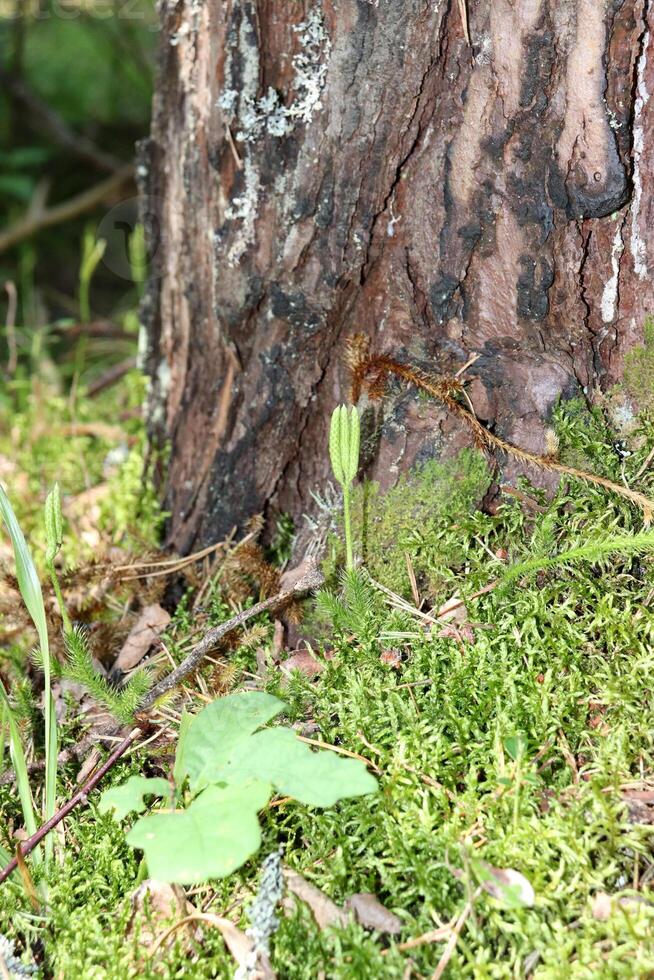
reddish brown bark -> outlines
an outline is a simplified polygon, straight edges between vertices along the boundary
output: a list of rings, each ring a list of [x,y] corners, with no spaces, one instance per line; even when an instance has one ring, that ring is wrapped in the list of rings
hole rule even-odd
[[[653,210],[654,13],[650,0],[467,0],[472,47],[465,40],[458,3],[447,0],[323,0],[323,5],[275,0],[193,0],[165,6],[159,79],[152,133],[143,155],[147,201],[161,224],[160,277],[149,294],[147,365],[152,377],[150,421],[154,441],[170,441],[172,454],[165,490],[171,544],[183,551],[215,539],[255,512],[270,506],[300,515],[328,475],[325,441],[330,410],[346,397],[347,377],[340,355],[344,338],[359,330],[370,334],[376,347],[434,371],[455,370],[478,351],[470,393],[476,412],[503,436],[531,450],[543,451],[547,417],[559,395],[587,394],[618,379],[625,351],[641,339],[644,316],[652,307],[653,244],[647,238]],[[385,400],[377,439],[369,448],[368,472],[386,484],[415,459],[452,452],[470,437],[437,406],[399,389]]]

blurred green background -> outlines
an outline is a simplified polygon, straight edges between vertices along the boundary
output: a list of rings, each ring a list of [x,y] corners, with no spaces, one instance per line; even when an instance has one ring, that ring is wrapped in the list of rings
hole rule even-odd
[[[37,379],[62,395],[74,388],[90,391],[134,360],[138,333],[138,300],[142,289],[144,246],[136,228],[136,186],[125,168],[134,163],[135,143],[148,134],[158,21],[152,0],[80,0],[3,1],[0,11],[0,410],[12,414],[23,409]],[[103,246],[99,240],[115,207],[122,222],[115,241]],[[65,218],[43,227],[43,218],[50,219],[63,204]],[[80,194],[97,198],[91,206],[80,207]],[[122,263],[112,257],[111,246],[120,249],[126,254]],[[33,225],[26,234],[25,220]]]

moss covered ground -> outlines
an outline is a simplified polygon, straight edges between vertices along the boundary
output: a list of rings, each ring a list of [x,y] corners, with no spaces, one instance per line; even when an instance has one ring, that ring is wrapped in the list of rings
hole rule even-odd
[[[264,843],[261,852],[231,878],[191,891],[194,907],[226,916],[245,927],[263,856],[282,845],[285,860],[340,905],[355,892],[372,892],[402,920],[401,933],[393,939],[355,924],[321,930],[303,903],[282,915],[272,942],[272,965],[281,978],[430,978],[444,955],[445,941],[403,945],[458,917],[477,886],[470,870],[475,859],[523,874],[536,891],[533,907],[511,909],[483,891],[455,942],[445,977],[644,977],[654,975],[653,830],[654,771],[653,720],[654,696],[654,569],[649,552],[534,570],[502,585],[502,574],[514,563],[554,556],[578,545],[642,530],[642,514],[600,489],[569,481],[550,500],[525,482],[500,496],[491,514],[475,508],[494,477],[480,453],[470,449],[452,464],[428,463],[384,497],[373,486],[359,490],[355,516],[358,546],[369,575],[405,600],[406,607],[361,580],[352,594],[339,599],[340,535],[330,537],[326,565],[337,602],[308,603],[305,632],[324,669],[316,680],[270,668],[263,678],[253,642],[231,652],[229,685],[258,684],[287,701],[291,720],[319,739],[369,759],[381,791],[320,812],[287,800],[263,812]],[[68,819],[58,843],[59,861],[47,874],[47,904],[34,908],[19,879],[0,887],[0,930],[43,975],[63,978],[230,977],[235,968],[218,931],[205,927],[190,943],[181,938],[164,955],[147,958],[132,919],[131,898],[143,873],[118,824],[98,812],[96,795]],[[115,446],[100,434],[57,439],[57,427],[38,442],[29,406],[0,443],[0,454],[16,464],[2,482],[25,489],[17,508],[37,551],[43,484],[57,477],[70,497],[106,479],[106,456]],[[654,442],[652,426],[645,420],[630,435],[628,457],[600,413],[571,402],[555,415],[561,457],[654,495],[654,471],[643,467]],[[143,449],[139,421],[128,422],[132,460],[116,468],[100,519],[108,535],[130,549],[151,544],[158,520],[151,496],[142,501],[136,463]],[[116,767],[105,785],[120,782],[129,773],[165,771],[166,760],[144,748]],[[455,595],[465,600],[456,621],[429,623],[417,613],[408,567],[412,567],[423,608],[436,610]],[[195,626],[188,602],[178,608],[164,639],[177,660]],[[6,848],[22,819],[14,790],[0,787],[1,842]],[[221,622],[231,612],[218,583],[205,600],[207,623]],[[66,768],[59,791],[62,798],[73,792],[77,767]],[[272,623],[260,623],[259,647],[272,648]],[[109,419],[110,397],[104,415],[95,408],[90,424]],[[8,661],[15,668],[21,650],[14,645]]]

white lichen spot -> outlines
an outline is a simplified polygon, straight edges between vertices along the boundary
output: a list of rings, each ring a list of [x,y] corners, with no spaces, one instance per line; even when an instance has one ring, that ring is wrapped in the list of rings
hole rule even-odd
[[[178,30],[170,35],[169,40],[170,46],[174,47],[178,46],[180,42],[190,34],[191,28],[188,23],[182,23]]]
[[[243,190],[231,200],[224,213],[226,221],[241,221],[241,226],[227,254],[227,263],[236,266],[249,246],[255,243],[256,220],[261,188],[260,179],[252,159],[250,145],[266,136],[280,138],[288,135],[298,123],[309,123],[321,106],[321,95],[326,82],[327,66],[331,46],[321,9],[316,6],[294,30],[297,34],[300,48],[292,60],[294,97],[288,106],[284,104],[278,92],[271,87],[259,98],[260,64],[256,23],[243,12],[238,28],[230,31],[225,66],[225,87],[216,104],[224,114],[228,125],[236,124],[235,138],[243,144]]]
[[[313,7],[306,19],[295,28],[302,50],[294,56],[292,63],[296,76],[295,85],[296,97],[287,110],[289,117],[308,123],[321,105],[321,94],[325,84],[327,73],[327,64],[331,48],[331,43],[325,27],[322,11],[317,7]]]
[[[602,320],[606,323],[611,323],[615,318],[617,310],[620,260],[624,250],[624,245],[622,231],[622,221],[619,222],[613,241],[611,256],[611,265],[612,273],[604,287],[601,302],[601,310]]]
[[[238,92],[234,89],[225,89],[217,102],[218,107],[222,109],[227,118],[231,121],[235,117],[238,106]]]
[[[167,396],[170,387],[171,375],[171,371],[168,361],[165,357],[161,361],[157,369],[156,375],[159,398],[163,401]]]
[[[402,216],[396,216],[394,209],[394,200],[391,200],[389,210],[390,217],[387,224],[387,236],[392,238],[395,234],[395,225],[402,220]]]
[[[255,239],[256,221],[260,191],[260,181],[259,176],[251,158],[247,156],[244,162],[244,188],[242,194],[233,198],[225,213],[225,219],[230,220],[237,220],[241,222],[241,227],[235,242],[231,246],[227,255],[227,261],[230,266],[236,266],[249,246],[254,244]]]
[[[289,135],[297,123],[309,123],[321,106],[321,96],[326,81],[327,65],[331,44],[320,8],[316,7],[308,14],[307,19],[293,28],[298,37],[301,49],[292,59],[294,97],[288,106],[284,104],[278,92],[270,86],[262,97],[257,97],[259,77],[259,51],[252,43],[254,28],[243,18],[234,47],[238,49],[241,72],[239,89],[232,86],[226,87],[217,101],[217,106],[223,110],[228,123],[237,122],[236,140],[246,143],[255,142],[266,135],[279,138]],[[231,77],[233,61],[229,49],[225,69],[225,78]]]
[[[492,39],[490,35],[486,33],[482,33],[479,37],[478,42],[478,47],[477,52],[474,58],[475,63],[479,66],[485,66],[490,64],[492,60]]]
[[[139,327],[137,347],[137,369],[143,372],[145,371],[146,361],[148,350],[148,334],[144,324],[140,323]]]
[[[640,232],[639,222],[643,192],[641,169],[641,157],[644,151],[645,139],[642,117],[643,111],[649,101],[651,93],[647,89],[646,74],[650,36],[648,29],[643,38],[641,53],[638,60],[637,71],[636,97],[634,107],[633,138],[633,195],[630,246],[636,275],[643,281],[648,275],[646,242]],[[649,13],[649,2],[645,14]]]
[[[145,413],[155,427],[165,423],[165,408],[171,381],[171,371],[167,360],[163,358],[160,362],[153,378],[148,382],[146,394],[146,409]]]

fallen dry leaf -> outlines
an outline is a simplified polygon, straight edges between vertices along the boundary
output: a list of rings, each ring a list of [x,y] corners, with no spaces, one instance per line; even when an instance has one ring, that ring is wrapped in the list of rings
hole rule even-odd
[[[151,958],[174,934],[179,929],[195,922],[208,924],[218,929],[229,951],[240,969],[239,975],[246,975],[254,980],[277,980],[266,953],[259,953],[256,959],[256,964],[252,962],[254,953],[252,940],[231,921],[211,913],[194,912],[179,920],[158,937],[148,950],[148,954]]]
[[[645,905],[651,907],[651,903],[647,902],[642,896],[612,895],[605,892],[597,892],[591,899],[591,913],[594,918],[599,921],[608,921],[615,912],[621,909],[629,910]]]
[[[440,607],[437,613],[437,618],[447,623],[449,622],[461,625],[465,624],[468,620],[468,613],[465,604],[463,604],[460,597],[456,593]]]
[[[159,634],[163,631],[170,621],[170,614],[157,604],[145,606],[129,633],[115,662],[114,669],[125,673],[137,666],[153,644],[158,640]]]
[[[137,929],[139,941],[148,946],[154,942],[158,931],[163,924],[180,916],[187,916],[192,907],[186,900],[183,888],[153,879],[146,879],[134,892],[131,897],[132,912],[127,929],[127,935],[132,935]]]
[[[627,808],[627,819],[628,823],[633,824],[650,825],[654,824],[654,807],[646,801],[635,798],[626,797],[624,800]]]
[[[292,652],[280,665],[281,669],[285,674],[289,675],[293,670],[297,670],[311,678],[318,676],[324,669],[324,665],[313,656],[311,652],[305,649],[299,649]]]
[[[388,934],[395,935],[401,931],[402,923],[398,917],[387,909],[373,893],[355,893],[346,902],[346,907],[352,910],[358,923],[365,928]]]
[[[288,890],[303,902],[308,905],[320,929],[325,929],[331,926],[345,926],[349,920],[348,914],[332,901],[327,895],[297,872],[284,866],[283,871],[285,883]]]
[[[401,665],[402,657],[401,651],[396,648],[391,648],[389,649],[383,650],[380,656],[380,662],[389,667],[395,669],[399,669]]]
[[[279,587],[282,591],[293,589],[299,581],[307,575],[312,574],[316,568],[316,563],[314,557],[306,557],[298,566],[284,571],[280,578]]]
[[[447,625],[437,634],[441,638],[454,639],[462,645],[464,642],[473,643],[475,639],[474,634],[474,630],[470,624],[466,624],[459,626],[453,624]]]
[[[485,862],[479,862],[479,866],[483,869],[484,878],[479,882],[482,888],[493,897],[504,904],[517,905],[524,907],[533,907],[535,900],[535,893],[533,887],[526,877],[514,869],[505,869],[497,868]]]
[[[285,631],[283,622],[280,620],[275,620],[273,640],[273,650],[272,652],[274,660],[279,661],[284,648],[284,637]]]

